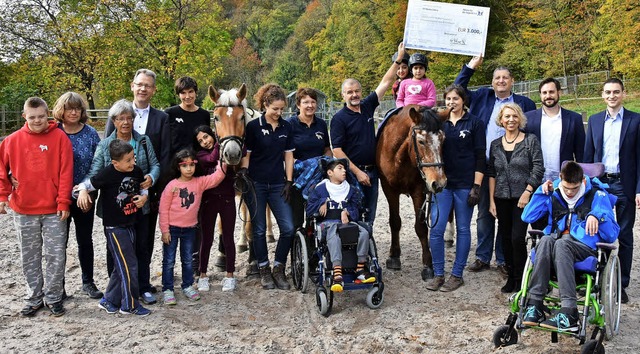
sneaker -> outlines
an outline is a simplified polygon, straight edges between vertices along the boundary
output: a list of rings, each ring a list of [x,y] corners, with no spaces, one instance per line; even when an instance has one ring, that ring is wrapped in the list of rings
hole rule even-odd
[[[442,286],[445,282],[445,277],[443,276],[435,276],[435,277],[431,279],[427,282],[426,289],[433,291],[438,291]]]
[[[259,266],[259,271],[261,283],[263,289],[274,289],[275,285],[272,273],[270,266],[266,265],[268,266],[260,267]]]
[[[163,301],[165,305],[176,305],[177,302],[176,301],[175,295],[173,290],[168,289],[163,291]]]
[[[278,289],[285,290],[289,290],[291,287],[285,276],[285,265],[281,264],[277,264],[279,265],[274,266],[272,273],[273,279],[275,284]]]
[[[526,326],[538,326],[541,322],[545,320],[545,315],[537,306],[533,305],[529,305],[526,309],[523,317],[522,324]]]
[[[331,286],[330,290],[333,292],[342,292],[343,290],[343,284],[341,283],[333,283]]]
[[[117,312],[118,312],[119,308],[103,297],[99,302],[98,305],[99,308],[104,310],[109,314],[113,314]]]
[[[65,314],[66,311],[63,306],[63,303],[64,302],[60,301],[52,304],[48,304],[47,306],[51,312],[54,317],[59,317]]]
[[[103,293],[98,289],[94,283],[86,283],[88,284],[83,284],[82,289],[83,292],[87,294],[90,298],[95,299],[99,299],[103,297]]]
[[[439,290],[442,292],[449,292],[453,291],[457,289],[464,284],[463,278],[452,275],[451,275],[445,283],[441,286]]]
[[[207,277],[201,277],[198,281],[197,283],[198,291],[209,291],[210,289],[209,282],[209,278]]]
[[[236,278],[232,277],[224,277],[222,281],[222,291],[234,291],[236,288],[236,282],[237,284]]]
[[[157,301],[157,300],[154,295],[149,292],[145,292],[141,294],[140,298],[143,303],[148,305],[152,305],[156,303]]]
[[[183,289],[182,290],[183,293],[189,300],[194,301],[200,300],[200,295],[198,291],[191,286],[188,287]]]
[[[621,291],[621,303],[623,304],[627,304],[629,302],[629,298],[628,296],[625,288],[622,288]]]
[[[364,268],[357,271],[356,272],[356,276],[355,283],[357,284],[366,283],[364,284],[371,283],[372,283],[376,281],[376,277],[369,272],[368,269]]]
[[[36,315],[37,311],[43,308],[45,304],[41,303],[38,305],[33,306],[31,305],[26,305],[20,312],[21,315],[25,317],[32,317]]]
[[[146,308],[141,305],[138,305],[137,307],[131,310],[125,310],[121,309],[120,308],[119,313],[125,315],[135,315],[140,317],[144,317],[149,315],[152,311]]]
[[[577,309],[560,308],[562,309],[553,317],[541,323],[540,322],[540,326],[545,328],[552,329],[556,330],[560,332],[576,332],[579,330]]]
[[[475,262],[468,267],[468,270],[472,272],[479,272],[490,269],[490,264],[484,262],[479,259],[476,259]]]

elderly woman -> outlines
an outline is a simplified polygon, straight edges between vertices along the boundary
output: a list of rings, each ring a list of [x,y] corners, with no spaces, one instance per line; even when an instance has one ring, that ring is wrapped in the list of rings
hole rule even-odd
[[[74,158],[73,181],[75,186],[83,181],[91,166],[95,151],[100,141],[100,137],[94,128],[84,123],[88,120],[87,111],[87,104],[79,94],[74,92],[67,92],[58,98],[52,111],[53,117],[59,123],[58,127],[66,133],[72,144]],[[98,299],[102,297],[103,293],[99,291],[94,282],[94,254],[92,238],[94,215],[94,204],[90,205],[86,210],[82,210],[74,199],[70,207],[70,216],[67,220],[67,244],[68,242],[69,227],[73,219],[76,232],[76,239],[78,246],[78,255],[82,276],[82,291],[91,298]]]
[[[496,124],[505,128],[505,135],[491,142],[487,173],[489,177],[490,213],[498,219],[498,232],[501,236],[506,265],[508,269],[508,281],[501,289],[505,294],[519,290],[527,254],[525,237],[526,237],[527,224],[520,219],[524,208],[530,200],[532,194],[539,185],[544,173],[544,166],[540,143],[533,134],[526,134],[521,131],[526,125],[526,118],[519,105],[511,102],[503,105],[496,119]]]
[[[328,131],[326,122],[315,115],[317,110],[317,92],[311,88],[299,88],[296,93],[296,105],[298,112],[287,120],[291,124],[293,132],[293,141],[295,149],[293,155],[296,163],[309,159],[316,158],[323,155],[328,156],[332,156]],[[299,229],[303,226],[304,220],[305,201],[300,190],[294,187],[291,194],[290,204],[292,209],[293,221],[295,229]]]
[[[136,113],[131,102],[123,99],[116,102],[109,111],[108,116],[116,129],[98,145],[88,177],[93,177],[102,169],[112,163],[109,151],[109,144],[116,139],[122,140],[132,145],[136,161],[136,165],[140,167],[145,175],[145,179],[141,187],[147,189],[156,183],[160,175],[160,166],[149,138],[145,135],[138,134],[133,128],[133,123]],[[136,223],[136,254],[138,261],[138,275],[139,287],[142,300],[145,304],[152,304],[157,301],[151,293],[150,276],[150,257],[147,245],[153,235],[149,235],[148,228],[148,216],[150,209],[148,201],[142,209],[142,213],[138,213],[138,219]],[[107,266],[109,275],[113,270],[113,260],[107,251]],[[97,204],[97,216],[102,217],[101,203]]]

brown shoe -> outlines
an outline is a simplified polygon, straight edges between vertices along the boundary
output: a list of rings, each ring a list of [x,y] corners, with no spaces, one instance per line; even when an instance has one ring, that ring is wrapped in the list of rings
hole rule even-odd
[[[442,292],[449,292],[453,291],[457,289],[461,286],[465,284],[462,278],[451,275],[447,281],[441,286],[439,290]]]
[[[261,283],[263,289],[274,289],[276,285],[275,286],[274,281],[271,269],[269,265],[262,267],[259,268]]]
[[[272,273],[273,278],[275,285],[278,289],[284,290],[288,290],[290,289],[290,285],[288,281],[286,280],[285,271],[285,267],[283,264],[279,264],[275,266],[274,267]]]
[[[486,263],[478,259],[476,259],[475,262],[468,267],[468,270],[472,272],[479,272],[490,269],[490,267],[489,263]]]
[[[442,286],[445,282],[445,280],[444,276],[435,276],[435,277],[431,279],[427,282],[426,289],[433,291],[438,291]]]
[[[508,277],[509,273],[507,266],[504,264],[499,264],[501,265],[497,265],[497,269],[500,274],[506,279]]]

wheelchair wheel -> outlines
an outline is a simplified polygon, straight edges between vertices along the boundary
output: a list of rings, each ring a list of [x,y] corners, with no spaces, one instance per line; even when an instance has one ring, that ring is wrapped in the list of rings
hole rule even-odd
[[[617,254],[612,253],[605,267],[604,272],[601,289],[601,294],[600,298],[602,302],[602,306],[604,310],[605,324],[605,339],[610,340],[619,333],[619,329],[621,306],[621,271],[619,261]]]
[[[367,295],[366,302],[368,307],[372,309],[377,309],[382,305],[384,298],[383,292],[380,287],[377,286],[373,286],[369,291]]]
[[[581,354],[605,354],[605,349],[602,343],[598,344],[598,341],[594,339],[590,339],[592,340],[589,340],[583,345],[581,350]]]
[[[294,237],[291,252],[291,256],[292,278],[295,288],[303,293],[306,293],[308,289],[309,279],[309,257],[304,231],[297,231]]]
[[[320,287],[316,289],[316,301],[319,311],[321,315],[327,317],[329,314],[332,306],[333,298],[333,294],[332,292],[328,298],[326,289]]]
[[[493,342],[496,348],[501,347],[512,345],[517,343],[518,339],[518,332],[513,328],[508,325],[503,325],[499,327],[494,331]]]

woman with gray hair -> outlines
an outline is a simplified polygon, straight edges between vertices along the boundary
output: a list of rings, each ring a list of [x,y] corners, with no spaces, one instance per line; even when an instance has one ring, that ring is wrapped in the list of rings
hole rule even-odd
[[[533,193],[539,185],[544,173],[544,167],[541,147],[537,138],[532,134],[526,134],[521,131],[526,125],[526,118],[518,103],[506,103],[500,110],[496,118],[496,124],[505,128],[505,134],[491,142],[487,174],[489,178],[489,212],[498,219],[498,234],[501,235],[505,261],[508,271],[508,281],[501,289],[502,293],[518,292],[527,257],[526,242],[526,236],[527,224],[520,219],[524,208],[528,203]]]
[[[114,103],[110,109],[108,115],[115,128],[113,132],[98,144],[87,178],[93,177],[102,169],[112,163],[109,151],[109,144],[116,139],[124,141],[132,145],[136,161],[136,165],[140,167],[145,175],[145,179],[140,186],[146,190],[156,183],[160,176],[160,166],[149,138],[145,135],[138,134],[133,128],[133,123],[136,113],[130,101],[123,99]],[[150,211],[149,202],[147,202],[142,209],[142,213],[138,213],[136,224],[136,255],[138,259],[138,279],[141,290],[150,280],[150,256],[147,247],[149,237],[154,237],[148,233],[148,215]],[[152,304],[156,302],[155,296],[148,292],[143,292],[141,296],[145,304]],[[107,251],[107,267],[109,276],[113,270],[113,259]],[[97,206],[97,215],[102,218],[102,207],[99,199]]]

